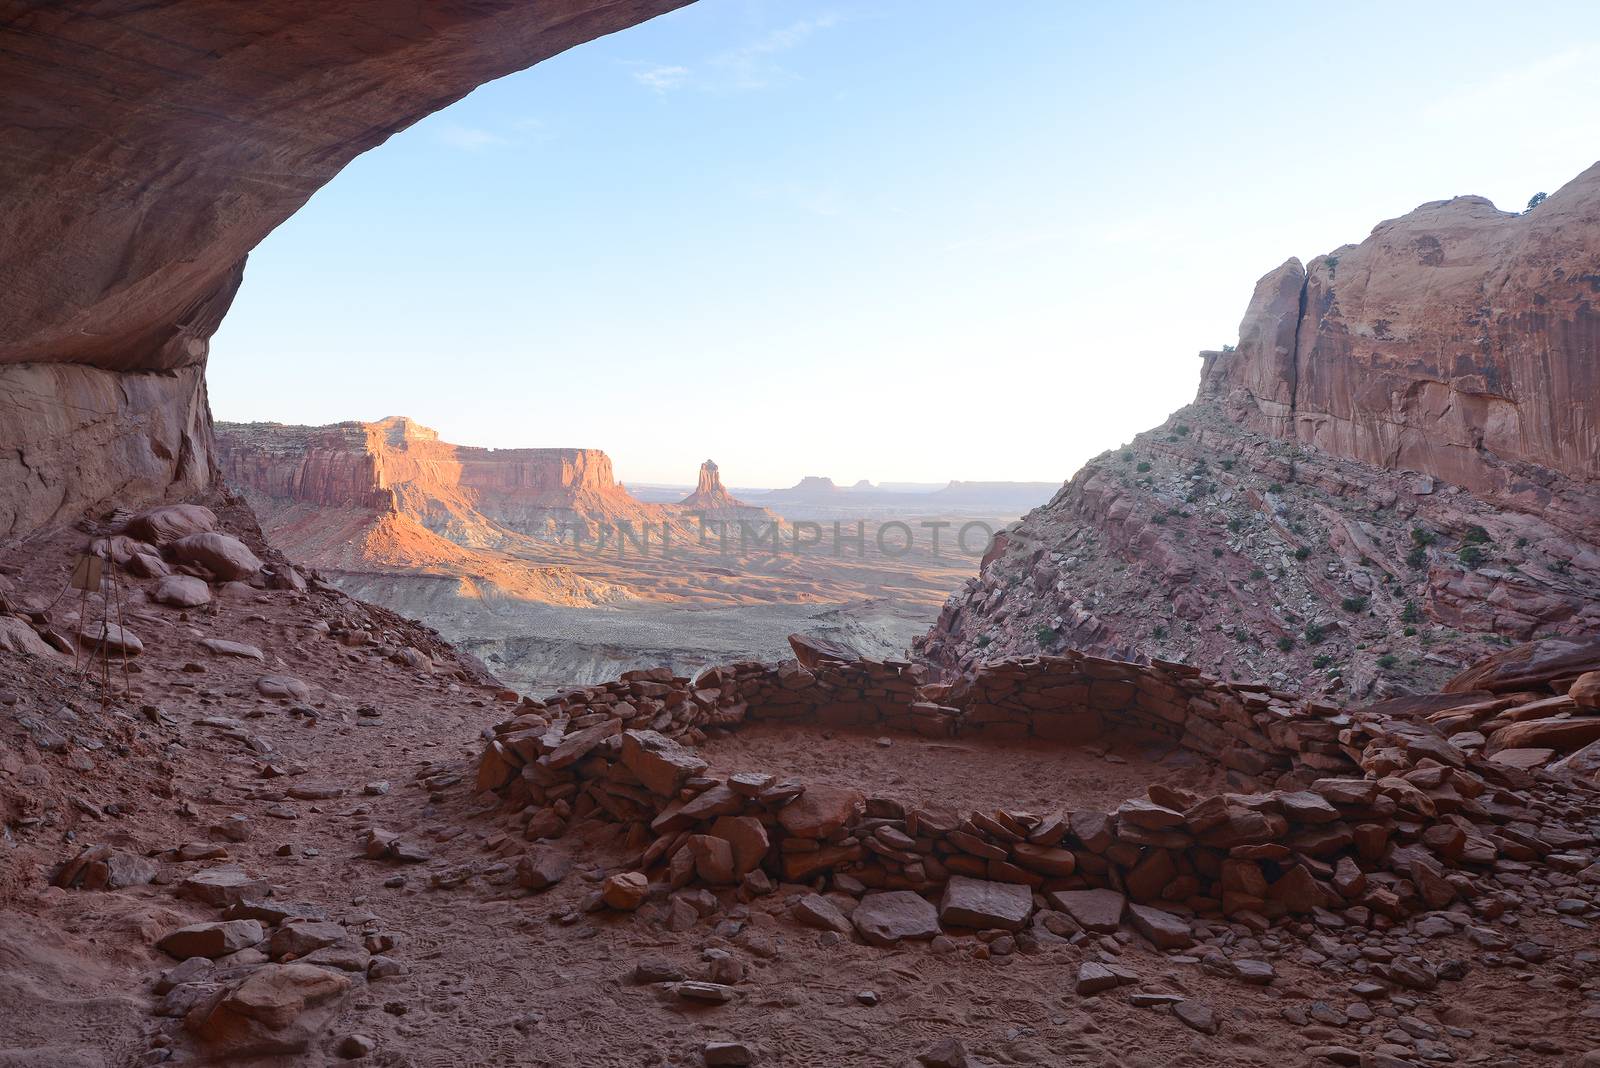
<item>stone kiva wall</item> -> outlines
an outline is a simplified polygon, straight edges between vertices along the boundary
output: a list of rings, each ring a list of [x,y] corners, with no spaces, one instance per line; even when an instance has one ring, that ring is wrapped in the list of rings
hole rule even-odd
[[[1018,927],[1036,907],[1086,912],[1131,900],[1135,925],[1159,944],[1187,945],[1187,924],[1165,922],[1189,910],[1264,925],[1279,917],[1337,910],[1345,920],[1382,924],[1474,894],[1473,872],[1504,860],[1531,860],[1561,850],[1497,790],[1527,773],[1478,760],[1425,722],[1341,710],[1256,686],[1223,683],[1181,664],[1124,664],[1075,654],[995,663],[954,684],[924,685],[919,665],[868,660],[803,639],[792,639],[799,659],[780,664],[738,663],[677,679],[663,669],[630,672],[614,682],[523,704],[519,715],[496,726],[479,762],[477,786],[526,816],[527,839],[556,838],[575,822],[592,816],[626,823],[639,868],[652,882],[769,889],[773,879],[853,890],[902,890],[967,898],[1023,901]],[[1110,812],[1074,809],[1069,796],[1054,813],[997,810],[956,816],[832,785],[808,785],[766,773],[712,777],[693,747],[707,732],[764,720],[832,727],[861,725],[928,736],[1035,738],[1052,745],[1125,735],[1164,736],[1233,768],[1246,792],[1200,797],[1158,784]],[[957,904],[957,926],[1007,926],[1002,913],[963,912]]]

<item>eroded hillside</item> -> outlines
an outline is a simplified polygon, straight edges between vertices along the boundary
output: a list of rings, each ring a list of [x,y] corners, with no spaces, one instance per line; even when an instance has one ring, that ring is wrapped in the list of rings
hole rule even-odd
[[[1600,629],[1600,386],[1595,379],[1600,342],[1600,170],[1597,165],[1523,216],[1502,212],[1478,196],[1433,203],[1378,226],[1367,240],[1302,265],[1293,260],[1261,279],[1242,324],[1238,347],[1205,353],[1198,398],[1163,425],[1088,463],[1052,501],[1012,529],[918,647],[943,667],[968,667],[985,659],[1066,646],[1128,657],[1181,659],[1229,675],[1266,677],[1314,692],[1360,696],[1430,688],[1498,643]]]

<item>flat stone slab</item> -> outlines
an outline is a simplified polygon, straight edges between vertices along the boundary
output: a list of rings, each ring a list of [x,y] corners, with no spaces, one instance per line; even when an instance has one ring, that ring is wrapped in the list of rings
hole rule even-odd
[[[1194,944],[1194,939],[1188,922],[1180,917],[1157,908],[1136,904],[1129,907],[1130,918],[1136,930],[1159,949],[1184,949]]]
[[[851,919],[857,930],[868,943],[877,946],[889,946],[903,940],[929,940],[941,933],[938,910],[928,901],[912,891],[889,891],[865,895],[852,914]]]
[[[1022,930],[1033,910],[1032,894],[1029,886],[983,880],[953,874],[948,880],[939,912],[939,919],[944,926],[982,929]]]
[[[1059,910],[1065,913],[1086,930],[1095,933],[1114,933],[1119,929],[1127,903],[1124,895],[1110,889],[1091,889],[1087,890],[1054,891],[1047,895],[1048,899]]]

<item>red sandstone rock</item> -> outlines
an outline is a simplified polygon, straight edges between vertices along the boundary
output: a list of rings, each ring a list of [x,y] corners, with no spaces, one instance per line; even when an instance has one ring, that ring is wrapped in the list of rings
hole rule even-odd
[[[812,785],[802,795],[779,811],[777,820],[787,833],[803,838],[817,839],[826,838],[852,820],[865,804],[865,796],[858,790],[827,785]]]
[[[1033,910],[1032,894],[1026,886],[970,878],[958,875],[948,879],[939,912],[940,923],[946,927],[958,927],[1018,931],[1024,927]]]
[[[940,933],[938,912],[930,902],[910,890],[866,894],[851,914],[852,924],[870,945],[889,946],[903,940],[929,940]]]
[[[1048,895],[1051,903],[1070,916],[1086,930],[1099,933],[1114,933],[1120,926],[1127,902],[1124,895],[1108,889],[1090,889],[1090,890],[1056,891]]]

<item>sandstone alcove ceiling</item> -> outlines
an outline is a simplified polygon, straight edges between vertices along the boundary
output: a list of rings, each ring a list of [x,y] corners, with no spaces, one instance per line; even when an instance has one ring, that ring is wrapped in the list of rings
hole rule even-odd
[[[355,157],[481,84],[680,6],[688,0],[443,0],[437,2],[276,0],[259,4],[190,0],[155,5],[105,0],[74,4],[10,4],[0,22],[0,112],[7,117],[0,143],[0,420],[0,533],[25,533],[115,494],[144,499],[202,488],[210,476],[210,417],[201,373],[210,340],[240,283],[246,254]]]

